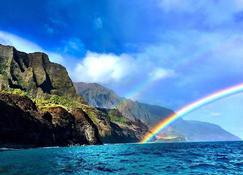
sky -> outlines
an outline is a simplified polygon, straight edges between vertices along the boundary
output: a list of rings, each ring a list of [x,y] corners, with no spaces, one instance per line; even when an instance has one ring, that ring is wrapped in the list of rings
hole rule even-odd
[[[65,65],[73,81],[96,82],[111,88],[120,95],[151,104],[161,105],[176,110],[187,104],[221,89],[238,84],[243,82],[243,0],[185,0],[92,0],[21,0],[10,0],[1,2],[0,11],[0,43],[13,45],[19,50],[27,52],[41,51],[47,53],[52,61]],[[215,113],[219,115],[220,125],[224,127],[230,125],[227,117],[234,118],[230,127],[235,133],[243,138],[242,130],[234,128],[234,120],[242,123],[243,111],[243,99],[242,94],[238,94],[231,98],[226,98],[214,104],[209,113],[199,110],[193,116],[188,116],[189,119],[197,119],[214,122]]]

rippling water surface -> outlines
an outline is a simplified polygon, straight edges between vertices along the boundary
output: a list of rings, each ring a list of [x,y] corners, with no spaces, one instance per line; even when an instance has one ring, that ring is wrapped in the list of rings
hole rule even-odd
[[[40,148],[36,149],[0,151],[0,174],[9,175],[15,174],[18,175],[47,175],[70,174],[74,175],[79,174],[161,174],[179,174],[183,175],[188,174],[200,174],[204,175],[209,174],[227,174],[225,175],[236,174],[238,175],[243,174],[243,142],[222,142],[212,143],[173,143],[137,144],[106,145],[102,146],[86,146],[76,147],[54,148]]]

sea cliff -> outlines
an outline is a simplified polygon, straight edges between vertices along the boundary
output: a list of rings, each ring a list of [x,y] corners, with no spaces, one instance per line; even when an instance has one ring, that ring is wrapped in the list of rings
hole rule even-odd
[[[0,145],[5,146],[19,147],[24,146],[28,147],[41,146],[59,146],[74,145],[111,143],[134,142],[138,142],[148,129],[146,125],[140,121],[132,121],[116,111],[109,112],[88,105],[82,97],[76,93],[74,86],[66,70],[62,65],[51,62],[46,54],[41,52],[29,53],[20,52],[11,46],[0,45],[0,137]]]

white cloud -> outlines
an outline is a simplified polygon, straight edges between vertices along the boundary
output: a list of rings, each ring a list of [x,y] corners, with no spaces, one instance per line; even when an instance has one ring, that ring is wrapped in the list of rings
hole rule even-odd
[[[43,49],[42,47],[35,43],[23,38],[11,33],[3,31],[0,31],[0,44],[6,45],[10,45],[15,47],[17,50],[29,53],[36,52],[42,52],[47,53],[51,61],[58,63],[63,63],[64,60],[63,59],[61,55],[53,52],[49,52]]]
[[[126,54],[117,55],[110,53],[105,53],[101,54],[88,51],[86,55],[82,60],[82,61],[77,64],[74,70],[71,74],[74,81],[94,82],[103,83],[114,83],[118,84],[125,80],[127,82],[131,80],[133,83],[137,81],[145,81],[149,79],[151,81],[155,81],[159,79],[167,78],[171,77],[175,75],[174,71],[170,69],[165,69],[162,67],[158,67],[158,64],[152,59],[147,59],[147,57],[143,57],[139,54],[131,56],[132,55]]]
[[[161,68],[157,68],[153,70],[150,74],[151,80],[155,81],[163,78],[173,77],[175,74],[174,70]]]
[[[100,54],[92,52],[87,52],[86,56],[85,57],[81,62],[77,64],[75,69],[73,73],[73,77],[75,81],[96,82],[105,82],[103,83],[112,82],[117,82],[121,80],[126,77],[134,71],[135,65],[135,59],[130,56],[126,54],[118,55],[120,56],[113,54]]]

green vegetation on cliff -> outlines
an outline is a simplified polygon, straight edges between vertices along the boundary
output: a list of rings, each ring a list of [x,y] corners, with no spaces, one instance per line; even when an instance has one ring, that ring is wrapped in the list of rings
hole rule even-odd
[[[17,95],[22,96],[28,97],[29,98],[35,103],[38,108],[39,109],[45,111],[49,108],[52,107],[61,107],[67,110],[70,110],[74,108],[81,108],[82,104],[81,101],[76,100],[79,98],[73,98],[64,96],[52,95],[46,94],[37,98],[33,96],[29,93],[20,89],[5,89],[1,91],[0,92],[0,93]]]
[[[0,64],[0,74],[4,74],[2,75],[6,74],[6,65],[2,64]]]
[[[119,112],[117,110],[111,109],[110,111],[109,109],[107,113],[110,120],[115,123],[123,124],[123,125],[127,124],[127,120],[128,122],[127,118],[126,118]]]
[[[49,97],[45,97],[35,98],[33,100],[36,104],[38,108],[45,111],[45,109],[47,109],[51,107],[55,107],[59,106],[65,108],[67,110],[71,110],[73,108],[81,108],[81,103],[76,100],[76,99],[68,97],[55,95],[50,95]]]
[[[28,93],[20,89],[3,89],[5,90],[1,90],[0,93],[7,94],[11,94],[16,95],[29,97]]]

